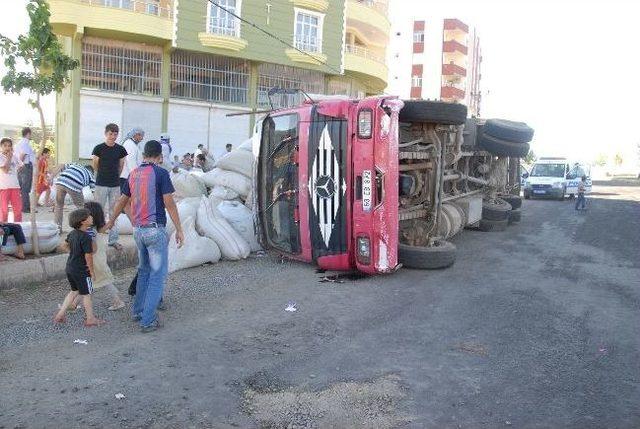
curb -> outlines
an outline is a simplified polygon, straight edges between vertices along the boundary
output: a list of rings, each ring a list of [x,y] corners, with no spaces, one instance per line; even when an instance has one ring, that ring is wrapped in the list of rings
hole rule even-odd
[[[35,284],[49,281],[60,280],[66,278],[65,268],[68,254],[56,254],[38,259],[31,259],[8,264],[0,264],[0,290],[5,290],[20,287],[29,286]],[[109,265],[112,270],[117,270],[132,267],[138,264],[137,250],[135,246],[125,246],[121,251],[111,248],[107,251]]]

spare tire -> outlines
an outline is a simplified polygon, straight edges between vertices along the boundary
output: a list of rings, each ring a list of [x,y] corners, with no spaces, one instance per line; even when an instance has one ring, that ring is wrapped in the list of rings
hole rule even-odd
[[[398,260],[404,267],[418,269],[438,269],[450,267],[455,262],[456,256],[456,248],[454,244],[443,240],[436,240],[433,246],[428,247],[412,246],[403,244],[399,244],[398,251]]]
[[[402,109],[399,114],[399,118],[400,122],[409,122],[441,124],[450,125],[461,125],[465,123],[467,114],[467,107],[462,104],[450,103],[437,101],[417,100],[406,100]]]
[[[478,139],[478,143],[479,147],[496,156],[501,156],[523,158],[529,153],[529,143],[521,143],[504,140],[491,136],[486,133],[486,123],[484,128]]]
[[[502,231],[506,230],[509,221],[507,219],[499,221],[496,221],[481,219],[479,226],[479,230],[486,232],[498,231]]]
[[[511,205],[502,199],[498,198],[490,202],[483,199],[482,206],[482,220],[499,221],[508,220],[509,216],[509,213],[512,209]]]
[[[519,222],[521,221],[521,210],[517,209],[519,210],[513,210],[510,212],[508,224]]]
[[[521,208],[522,204],[522,199],[520,196],[508,194],[499,194],[498,197],[503,200],[510,204],[512,208],[512,210],[516,210]]]
[[[525,123],[511,121],[500,119],[490,119],[485,122],[484,131],[486,134],[499,139],[517,143],[529,143],[532,139],[535,131]]]

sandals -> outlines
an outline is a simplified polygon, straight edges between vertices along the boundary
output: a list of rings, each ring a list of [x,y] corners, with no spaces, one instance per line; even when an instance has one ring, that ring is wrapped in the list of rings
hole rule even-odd
[[[108,308],[109,311],[117,311],[125,307],[125,303],[122,301],[119,302],[121,303],[114,305],[112,305],[109,307]]]

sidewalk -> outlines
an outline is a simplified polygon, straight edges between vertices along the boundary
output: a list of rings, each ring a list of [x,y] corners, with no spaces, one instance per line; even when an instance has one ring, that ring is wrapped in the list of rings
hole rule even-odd
[[[34,284],[66,278],[65,269],[67,254],[54,252],[37,258],[32,255],[27,255],[27,260],[18,260],[9,256],[0,264],[0,291],[19,287],[26,287]],[[108,249],[108,263],[112,270],[127,268],[137,265],[137,250],[132,235],[120,235],[119,241],[124,248],[120,251],[112,248]],[[39,207],[37,221],[42,222],[53,222],[53,214],[50,208]],[[60,238],[62,244],[70,229],[67,225],[67,215],[76,207],[72,206],[65,206],[63,224],[63,233]],[[29,214],[23,214],[23,222],[29,221]]]

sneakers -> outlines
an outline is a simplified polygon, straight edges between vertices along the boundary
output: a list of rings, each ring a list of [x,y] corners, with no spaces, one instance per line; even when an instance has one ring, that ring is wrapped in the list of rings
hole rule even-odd
[[[155,318],[157,319],[150,325],[141,327],[141,332],[144,333],[148,333],[153,332],[157,330],[162,327],[163,327],[163,325],[159,318]]]

